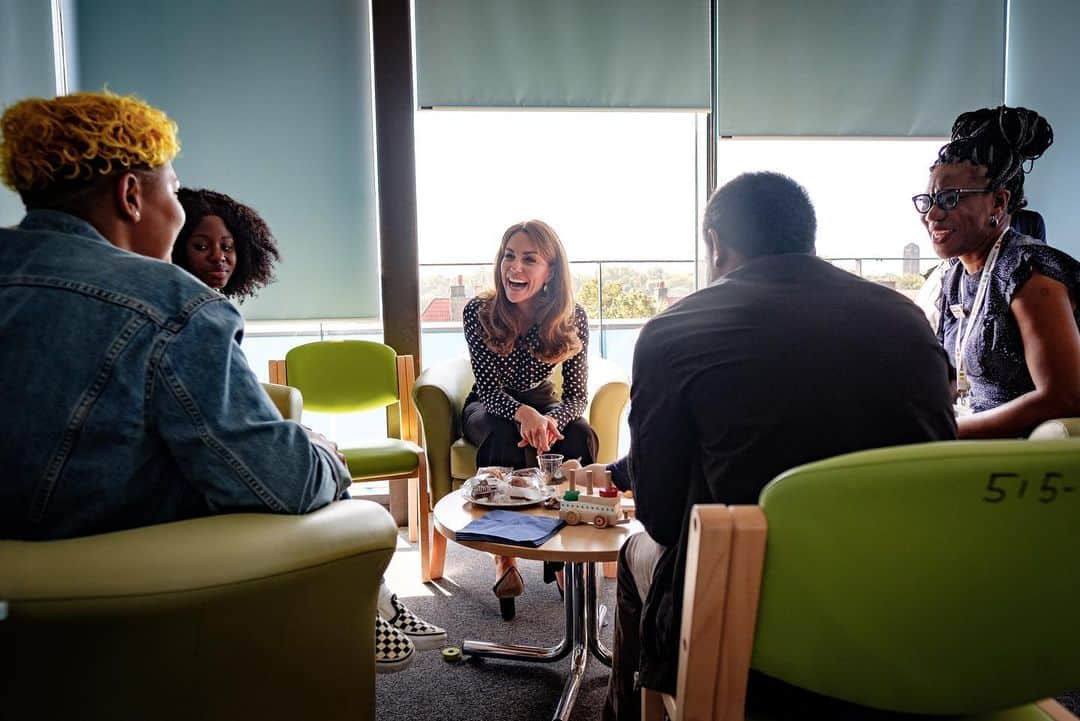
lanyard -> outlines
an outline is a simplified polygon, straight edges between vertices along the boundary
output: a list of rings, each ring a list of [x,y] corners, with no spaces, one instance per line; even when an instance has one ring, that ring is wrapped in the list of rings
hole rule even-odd
[[[973,329],[976,325],[976,321],[984,305],[992,272],[999,254],[1005,232],[1003,231],[987,256],[969,317],[962,313],[958,314],[958,326],[955,338],[955,348],[957,379],[957,391],[961,397],[965,396],[970,389],[970,383],[967,379],[965,365],[965,356],[968,343]],[[961,307],[964,300],[964,281],[961,275],[959,288]],[[965,318],[967,322],[965,328]]]

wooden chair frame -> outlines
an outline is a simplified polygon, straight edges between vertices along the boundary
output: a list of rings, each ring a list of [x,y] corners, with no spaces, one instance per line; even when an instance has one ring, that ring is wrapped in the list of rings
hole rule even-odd
[[[413,388],[417,377],[414,359],[412,355],[397,355],[396,366],[399,402],[387,407],[388,432],[391,437],[411,442],[421,447],[417,455],[418,463],[416,471],[388,476],[371,476],[353,477],[353,481],[368,480],[404,480],[408,482],[408,538],[411,543],[419,543],[421,579],[425,583],[431,580],[432,550],[431,506],[428,485],[427,456],[423,449],[421,423],[413,398]],[[286,360],[269,360],[270,383],[288,385]],[[446,551],[444,546],[435,554],[444,557]]]
[[[757,506],[697,505],[692,511],[683,604],[678,677],[675,696],[648,689],[642,689],[642,721],[663,721],[666,715],[672,721],[744,721],[748,673],[753,652],[756,621],[767,539],[767,523],[763,510]],[[1077,717],[1051,698],[1035,704],[1053,721],[1078,721]],[[694,669],[692,681],[688,669]]]

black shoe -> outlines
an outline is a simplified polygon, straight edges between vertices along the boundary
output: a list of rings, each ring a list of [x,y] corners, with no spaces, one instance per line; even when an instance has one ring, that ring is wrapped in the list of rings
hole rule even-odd
[[[509,621],[515,618],[516,614],[516,609],[515,598],[512,597],[508,598],[500,598],[499,601],[501,615],[504,621]]]

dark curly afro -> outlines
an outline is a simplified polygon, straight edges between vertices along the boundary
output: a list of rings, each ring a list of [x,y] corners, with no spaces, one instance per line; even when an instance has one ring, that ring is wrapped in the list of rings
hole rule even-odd
[[[205,216],[219,216],[233,237],[237,256],[235,269],[227,284],[222,290],[223,295],[240,301],[253,295],[274,280],[273,267],[280,259],[277,243],[263,219],[251,208],[224,194],[209,190],[181,188],[177,194],[186,214],[186,220],[178,236],[172,252],[172,262],[190,272],[185,251],[188,240]]]

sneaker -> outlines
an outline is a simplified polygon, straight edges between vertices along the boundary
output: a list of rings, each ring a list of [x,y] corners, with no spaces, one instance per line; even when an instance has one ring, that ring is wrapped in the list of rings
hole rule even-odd
[[[403,670],[409,666],[415,654],[414,645],[407,636],[388,623],[381,615],[377,613],[375,629],[375,649],[376,673],[391,673]]]
[[[379,607],[379,614],[387,619],[390,626],[407,636],[416,649],[423,650],[442,647],[446,642],[447,638],[445,630],[418,617],[399,601],[396,594],[391,594],[388,599],[380,598]]]

